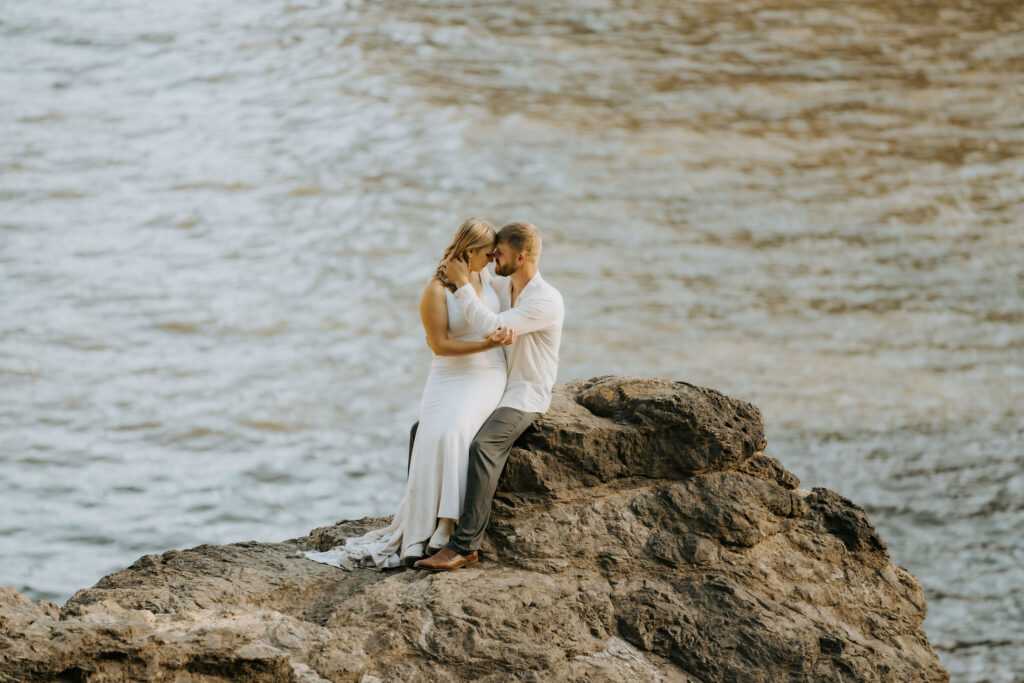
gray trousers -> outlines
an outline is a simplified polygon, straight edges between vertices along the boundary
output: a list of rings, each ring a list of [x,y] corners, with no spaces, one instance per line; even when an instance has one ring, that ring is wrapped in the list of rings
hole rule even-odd
[[[507,407],[500,407],[494,411],[482,426],[470,444],[464,509],[446,547],[462,555],[467,555],[479,549],[489,519],[491,506],[498,482],[511,449],[518,438],[540,414]],[[410,431],[409,464],[418,423]]]

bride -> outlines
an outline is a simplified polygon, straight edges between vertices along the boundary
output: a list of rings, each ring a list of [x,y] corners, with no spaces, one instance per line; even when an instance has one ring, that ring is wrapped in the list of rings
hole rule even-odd
[[[486,268],[495,244],[495,229],[483,220],[470,217],[459,226],[421,298],[420,313],[429,346],[434,354],[420,404],[419,423],[413,444],[405,493],[389,526],[346,540],[345,544],[324,552],[305,551],[307,558],[339,567],[346,560],[380,569],[394,568],[433,553],[446,544],[463,509],[470,441],[501,400],[507,377],[505,354],[500,347],[515,342],[515,331],[499,329],[485,340],[471,328],[453,294],[456,287],[446,279],[440,265],[455,257],[468,262],[471,283],[482,303],[495,313],[500,312],[499,298],[490,283],[490,275]]]

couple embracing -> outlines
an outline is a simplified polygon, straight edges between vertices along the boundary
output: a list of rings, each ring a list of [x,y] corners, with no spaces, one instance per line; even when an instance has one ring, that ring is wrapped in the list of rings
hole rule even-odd
[[[556,375],[564,312],[563,298],[538,272],[542,237],[531,223],[510,223],[497,231],[482,219],[469,218],[459,226],[421,300],[420,311],[429,346],[434,353],[420,405],[419,420],[412,430],[406,492],[389,526],[346,540],[346,544],[325,552],[305,552],[308,558],[339,567],[344,559],[362,566],[384,569],[408,565],[435,571],[458,569],[477,560],[498,480],[514,442],[538,416],[549,408]],[[486,267],[494,261],[494,277]]]

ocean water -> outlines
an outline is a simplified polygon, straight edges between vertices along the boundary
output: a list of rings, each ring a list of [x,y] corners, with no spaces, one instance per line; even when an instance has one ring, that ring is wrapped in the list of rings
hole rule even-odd
[[[546,238],[541,269],[568,303],[559,381],[612,373],[685,379],[757,403],[766,415],[769,450],[809,487],[826,485],[865,507],[897,562],[921,579],[928,601],[927,634],[955,681],[1024,681],[1024,6],[1011,2],[712,2],[577,0],[518,7],[498,2],[139,2],[14,0],[0,11],[0,583],[57,603],[144,554],[208,543],[290,538],[339,519],[392,513],[405,483],[405,445],[430,360],[416,310],[421,289],[455,227],[466,216],[534,222]]]

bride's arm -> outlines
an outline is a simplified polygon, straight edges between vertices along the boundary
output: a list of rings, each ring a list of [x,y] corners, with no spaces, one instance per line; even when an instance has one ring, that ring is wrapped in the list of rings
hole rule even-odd
[[[515,334],[506,335],[503,330],[497,330],[483,342],[468,342],[449,339],[447,303],[444,287],[436,280],[432,280],[426,287],[420,302],[420,313],[428,344],[434,353],[441,356],[463,356],[488,350],[514,342]]]

